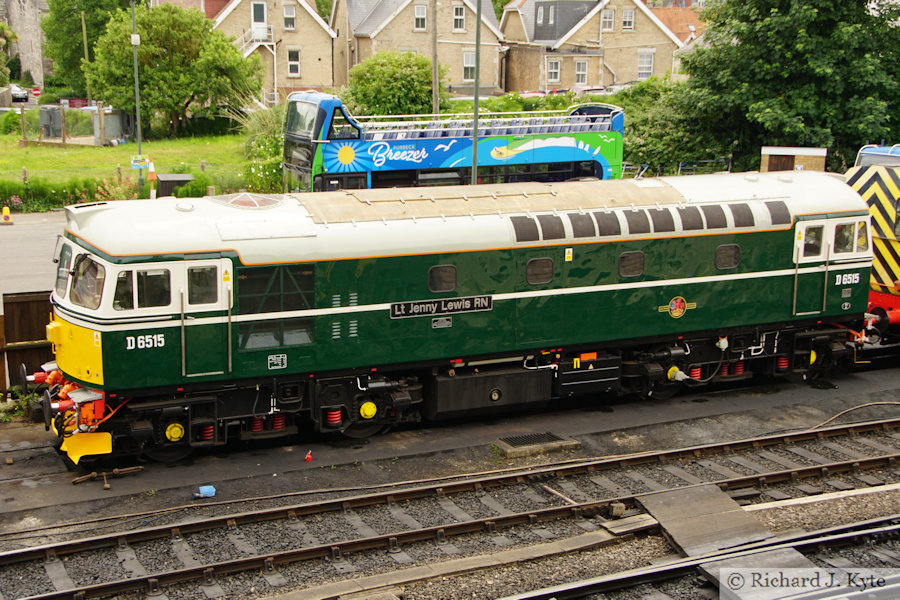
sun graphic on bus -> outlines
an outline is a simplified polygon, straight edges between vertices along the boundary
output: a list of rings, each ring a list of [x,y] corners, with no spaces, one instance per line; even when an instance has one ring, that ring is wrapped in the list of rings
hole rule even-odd
[[[323,150],[323,161],[326,171],[334,173],[367,171],[372,169],[372,160],[365,151],[365,146],[357,143],[346,143],[336,144],[333,142]]]

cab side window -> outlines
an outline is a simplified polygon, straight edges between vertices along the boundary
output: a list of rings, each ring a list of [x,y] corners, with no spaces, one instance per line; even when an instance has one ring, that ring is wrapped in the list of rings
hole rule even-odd
[[[149,270],[137,271],[136,275],[137,285],[137,293],[138,307],[142,308],[168,306],[171,302],[171,296],[170,273],[168,269],[155,269]]]
[[[804,257],[810,257],[819,256],[822,252],[822,247],[824,230],[824,226],[820,225],[816,226],[807,227],[804,237],[803,254]]]
[[[859,221],[858,223],[856,239],[856,252],[868,251],[869,247],[868,236],[868,223],[865,221]]]
[[[133,282],[132,271],[123,271],[118,274],[113,300],[113,308],[116,310],[129,310],[134,308],[133,291]]]
[[[190,267],[187,272],[188,296],[188,303],[192,305],[216,303],[218,299],[217,276],[217,268],[214,266],[206,266],[202,267]]]

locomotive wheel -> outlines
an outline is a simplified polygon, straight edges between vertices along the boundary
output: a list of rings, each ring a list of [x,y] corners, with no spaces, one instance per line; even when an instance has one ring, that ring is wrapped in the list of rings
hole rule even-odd
[[[142,455],[146,458],[153,461],[163,463],[175,463],[188,457],[192,452],[191,446],[184,444],[174,444],[165,446],[151,445],[144,445]]]
[[[658,382],[651,385],[651,387],[643,396],[648,399],[663,400],[668,400],[675,396],[682,388],[682,384],[677,382],[668,382],[664,383]]]
[[[391,426],[380,422],[358,422],[347,427],[342,433],[346,437],[352,439],[365,439],[387,431]]]

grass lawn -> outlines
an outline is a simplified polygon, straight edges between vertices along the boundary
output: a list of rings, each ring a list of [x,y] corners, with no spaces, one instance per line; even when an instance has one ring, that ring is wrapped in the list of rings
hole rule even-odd
[[[121,166],[124,176],[136,176],[137,171],[130,168],[131,156],[138,154],[136,142],[114,147],[74,146],[37,146],[19,147],[19,135],[0,135],[0,179],[21,181],[23,167],[27,168],[29,178],[38,177],[53,183],[67,181],[72,178],[106,178],[116,175],[117,166]],[[241,147],[243,136],[237,135],[147,141],[142,142],[141,153],[150,156],[158,173],[169,173],[182,163],[186,163],[188,170],[199,171],[201,161],[205,161],[209,171],[223,173],[231,171],[236,173],[244,169],[246,164]]]

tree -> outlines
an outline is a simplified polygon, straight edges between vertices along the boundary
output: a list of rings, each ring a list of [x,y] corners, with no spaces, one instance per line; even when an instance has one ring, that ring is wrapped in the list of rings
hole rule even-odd
[[[394,51],[378,52],[350,69],[349,85],[341,94],[343,102],[356,114],[419,114],[432,112],[432,73],[431,60],[427,57],[410,53],[401,53]],[[447,69],[443,67],[439,68],[440,103],[443,108],[449,101],[449,95],[445,88],[444,79]]]
[[[89,60],[93,59],[93,46],[104,30],[107,22],[114,11],[129,7],[129,0],[48,0],[49,13],[41,23],[45,38],[44,54],[54,62],[54,76],[70,89],[73,94],[84,97],[87,92],[82,66],[84,55],[81,15],[84,11],[85,29],[87,39]]]
[[[837,170],[846,164],[857,148],[868,141],[900,138],[900,30],[895,26],[899,8],[886,0],[874,3],[878,8],[870,11],[866,2],[835,2],[831,0],[719,0],[704,12],[706,44],[684,58],[684,69],[691,77],[685,90],[684,105],[690,112],[692,131],[716,138],[720,147],[734,146],[737,168],[757,168],[761,145],[808,146],[829,147],[830,167]]]
[[[0,21],[0,85],[4,85],[9,82],[9,76],[10,72],[7,66],[9,44],[18,39],[15,32],[8,26],[4,23]]]
[[[141,115],[158,115],[167,119],[170,134],[175,136],[190,111],[223,104],[234,104],[261,92],[262,68],[257,56],[244,59],[234,45],[197,10],[180,8],[170,4],[137,11],[136,28],[140,38],[138,53]],[[93,63],[86,65],[85,73],[95,95],[114,107],[128,111],[134,108],[133,52],[130,42],[131,28],[131,14],[123,10],[114,14],[95,46],[96,57]]]

